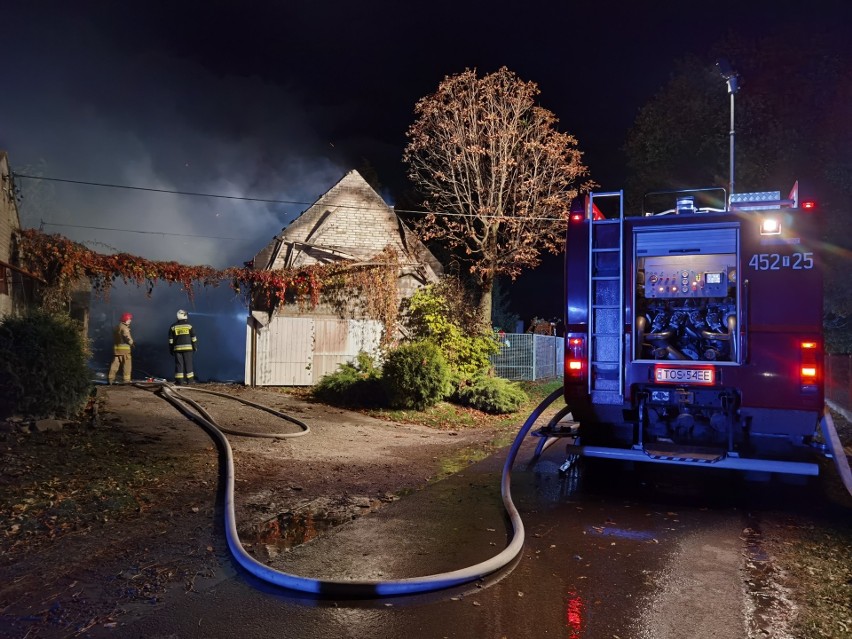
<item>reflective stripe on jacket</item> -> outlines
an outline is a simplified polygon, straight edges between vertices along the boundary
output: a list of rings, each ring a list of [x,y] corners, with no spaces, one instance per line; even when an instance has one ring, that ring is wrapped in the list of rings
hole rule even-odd
[[[185,321],[178,320],[171,325],[169,331],[169,348],[172,353],[177,352],[192,351],[196,350],[196,344],[197,340],[192,325]]]
[[[134,343],[130,332],[130,328],[128,324],[121,322],[116,327],[113,334],[114,340],[114,355],[126,355],[130,354],[131,348]]]

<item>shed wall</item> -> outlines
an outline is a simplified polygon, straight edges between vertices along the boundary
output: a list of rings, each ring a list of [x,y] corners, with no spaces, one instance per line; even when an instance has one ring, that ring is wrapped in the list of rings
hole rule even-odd
[[[331,318],[274,316],[267,325],[261,326],[253,319],[249,320],[246,333],[248,358],[246,358],[245,381],[246,385],[265,386],[309,386],[315,384],[325,375],[336,371],[340,364],[355,360],[359,352],[364,351],[377,357],[382,333],[382,323],[376,320],[351,320]]]

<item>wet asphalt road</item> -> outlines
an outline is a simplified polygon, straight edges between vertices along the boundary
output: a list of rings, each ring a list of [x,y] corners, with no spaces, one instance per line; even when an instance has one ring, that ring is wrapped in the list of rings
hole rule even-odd
[[[163,606],[134,608],[132,618],[115,629],[97,628],[90,636],[165,638],[239,637],[244,638],[471,638],[664,639],[678,637],[708,637],[738,639],[748,636],[743,567],[746,551],[743,530],[750,525],[748,502],[740,479],[721,473],[642,465],[633,470],[610,462],[559,473],[563,449],[558,444],[547,450],[535,465],[529,465],[536,440],[528,438],[515,463],[511,492],[525,524],[526,540],[522,554],[509,566],[481,582],[424,595],[367,600],[323,600],[265,585],[231,562],[213,581],[195,583],[196,591],[169,597]],[[453,570],[485,560],[506,547],[509,526],[499,497],[500,478],[506,450],[449,478],[336,529],[321,538],[278,556],[274,567],[304,576],[364,580],[413,577]]]

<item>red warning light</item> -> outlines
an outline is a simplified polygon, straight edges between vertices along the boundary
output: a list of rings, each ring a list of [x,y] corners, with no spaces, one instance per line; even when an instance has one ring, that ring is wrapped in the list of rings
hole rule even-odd
[[[801,350],[801,359],[799,367],[800,380],[801,384],[801,391],[805,393],[811,393],[817,390],[817,384],[821,383],[821,374],[818,364],[818,342],[809,340],[800,342]]]
[[[816,202],[812,200],[806,200],[801,202],[800,207],[801,209],[808,210],[815,210],[816,208]]]

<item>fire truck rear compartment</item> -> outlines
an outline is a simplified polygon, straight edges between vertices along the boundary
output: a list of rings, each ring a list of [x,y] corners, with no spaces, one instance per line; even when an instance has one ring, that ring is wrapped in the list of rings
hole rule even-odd
[[[717,467],[813,474],[814,464],[798,464],[799,452],[806,451],[820,417],[822,396],[818,365],[821,352],[820,325],[811,308],[821,309],[819,273],[811,260],[789,258],[789,269],[783,255],[808,256],[810,236],[800,218],[787,216],[782,234],[764,238],[759,223],[764,210],[777,217],[778,207],[792,204],[766,194],[738,194],[737,201],[756,203],[736,210],[715,208],[665,211],[663,215],[624,216],[622,192],[590,193],[583,217],[572,216],[566,241],[566,352],[564,397],[578,425],[572,454],[619,459],[650,460],[668,463],[710,462]],[[614,202],[615,218],[597,216],[595,203]],[[813,374],[805,376],[811,358]],[[795,295],[796,303],[785,313]]]
[[[687,233],[679,229],[635,232],[635,306],[636,312],[634,350],[634,360],[663,360],[725,362],[737,362],[736,333],[739,311],[737,299],[737,243],[738,229],[734,227],[696,229]]]

